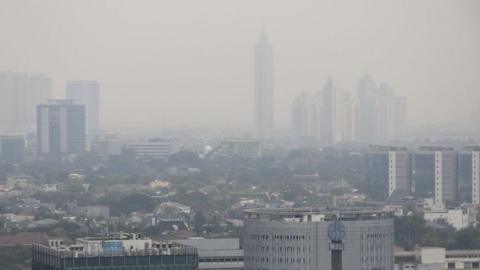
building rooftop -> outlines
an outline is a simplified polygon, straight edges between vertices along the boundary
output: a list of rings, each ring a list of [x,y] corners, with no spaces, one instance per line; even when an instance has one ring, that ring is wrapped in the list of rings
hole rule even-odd
[[[323,221],[329,221],[337,219],[344,220],[374,220],[391,218],[394,211],[389,209],[369,207],[363,207],[359,208],[288,208],[266,209],[252,209],[244,211],[247,219],[253,219],[275,221],[308,222]]]
[[[34,244],[34,251],[52,254],[58,257],[94,257],[117,256],[144,256],[167,255],[197,255],[197,251],[194,247],[171,241],[154,241],[150,238],[141,236],[140,234],[132,233],[119,233],[106,237],[89,237],[76,239],[74,244],[67,245],[60,239],[50,239],[48,245],[38,244]]]

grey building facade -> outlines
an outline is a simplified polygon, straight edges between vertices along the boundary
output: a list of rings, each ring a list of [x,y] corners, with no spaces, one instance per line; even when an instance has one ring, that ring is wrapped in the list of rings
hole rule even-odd
[[[85,111],[84,105],[74,104],[72,100],[52,100],[45,104],[37,105],[37,152],[39,156],[46,154],[76,154],[84,152],[86,149]]]
[[[457,198],[457,153],[452,147],[438,147],[427,146],[419,148],[412,158],[413,174],[413,178],[415,193],[418,197],[425,198],[433,198],[436,205],[440,206],[445,204],[445,202],[455,202]]]
[[[22,135],[0,135],[0,160],[3,160],[7,162],[18,163],[23,161],[25,153],[25,137]]]
[[[377,145],[370,145],[369,150],[366,156],[367,162],[367,175],[368,189],[370,197],[375,200],[383,201],[389,198],[394,197],[400,198],[411,194],[412,186],[411,153],[407,151],[406,147],[387,146]]]
[[[325,270],[331,270],[331,242],[327,235],[327,230],[330,224],[337,218],[343,223],[346,229],[346,235],[342,242],[343,248],[342,264],[344,270],[373,270],[382,269],[389,270],[393,269],[394,263],[393,247],[394,241],[392,213],[381,209],[362,208],[338,209],[263,209],[246,211],[244,240],[245,270],[265,270],[276,269],[280,270],[295,269],[302,270],[306,269]]]

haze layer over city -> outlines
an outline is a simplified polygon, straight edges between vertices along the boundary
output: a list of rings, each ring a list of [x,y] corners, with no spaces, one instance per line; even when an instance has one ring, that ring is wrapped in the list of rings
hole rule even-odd
[[[0,0],[0,270],[415,270],[480,269],[480,1],[404,0],[335,1],[231,0]]]
[[[101,100],[102,110],[101,120],[105,127],[121,129],[194,128],[253,128],[254,68],[253,47],[259,36],[263,26],[274,49],[274,107],[276,128],[287,129],[290,124],[290,106],[294,96],[305,91],[319,91],[329,75],[345,90],[355,94],[357,81],[368,72],[377,83],[388,82],[396,93],[409,99],[409,123],[414,127],[438,124],[468,125],[471,111],[477,108],[479,100],[480,38],[480,4],[476,1],[417,1],[413,2],[393,1],[239,1],[7,1],[1,1],[0,28],[2,33],[0,70],[26,71],[32,73],[46,73],[53,78],[54,97],[62,98],[65,81],[81,79],[98,80],[102,86]]]

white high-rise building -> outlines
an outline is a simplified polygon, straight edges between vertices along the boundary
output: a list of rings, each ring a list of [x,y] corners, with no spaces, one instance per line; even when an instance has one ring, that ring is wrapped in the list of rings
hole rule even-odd
[[[357,140],[362,141],[371,141],[376,139],[376,131],[377,121],[376,113],[375,87],[376,89],[375,83],[369,74],[365,74],[362,78],[357,85],[357,98],[358,96],[357,115],[356,127],[357,133]]]
[[[267,38],[265,31],[263,30],[255,47],[255,123],[256,137],[261,140],[267,139],[271,138],[274,125],[274,120],[273,97],[274,93],[273,76],[273,48]]]
[[[36,74],[32,75],[21,72],[6,72],[0,74],[0,127],[3,131],[8,132],[27,131],[33,128],[35,124],[36,105],[40,104],[46,101],[51,97],[52,91],[52,86],[51,79],[45,75],[41,74]]]
[[[295,138],[300,139],[311,138],[316,139],[320,139],[320,125],[321,121],[320,117],[321,105],[321,95],[318,93],[314,95],[307,93],[303,93],[300,95],[296,96],[292,104],[292,120],[292,133]]]
[[[100,128],[99,120],[100,116],[100,87],[98,82],[94,81],[69,81],[66,85],[66,98],[74,100],[75,104],[85,105],[86,122],[86,126],[87,130],[90,134],[97,132]]]
[[[385,83],[383,83],[377,88],[372,78],[367,74],[357,83],[357,94],[358,102],[356,106],[356,136],[357,140],[365,142],[384,142],[399,136],[405,135],[407,131],[407,99],[404,97],[398,97],[394,96],[394,91],[392,87]]]

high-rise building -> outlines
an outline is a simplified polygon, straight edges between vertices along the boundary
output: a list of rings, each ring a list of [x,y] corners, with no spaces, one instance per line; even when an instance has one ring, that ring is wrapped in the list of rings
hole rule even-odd
[[[51,79],[45,75],[41,74],[35,74],[31,75],[21,72],[6,72],[0,74],[0,129],[8,132],[27,131],[35,125],[35,110],[37,105],[48,100],[52,93],[52,86]]]
[[[351,94],[346,92],[343,92],[338,95],[338,99],[339,97],[337,108],[338,108],[337,123],[336,141],[351,141],[355,140],[356,128],[355,101]]]
[[[133,270],[140,269],[148,270],[163,269],[175,269],[194,270],[198,269],[198,254],[196,249],[192,247],[170,241],[156,241],[133,233],[131,234],[120,233],[119,236],[78,238],[74,244],[66,245],[62,239],[48,239],[48,245],[34,244],[32,248],[32,270],[56,270],[60,269],[67,270],[73,269],[82,270],[107,269],[129,269]]]
[[[455,202],[457,194],[457,153],[452,147],[440,147],[424,146],[419,148],[419,151],[415,152],[412,158],[413,178],[415,193],[419,198],[432,198],[435,206],[440,207],[445,206],[445,202]]]
[[[479,100],[477,109],[472,112],[471,115],[471,125],[475,133],[480,134],[480,102]]]
[[[337,89],[336,85],[331,78],[328,78],[327,82],[324,84],[322,94],[321,126],[322,136],[321,134],[322,140],[321,140],[323,145],[331,145],[336,142],[337,130]]]
[[[365,142],[384,142],[399,136],[405,135],[407,131],[407,99],[404,97],[398,97],[394,96],[394,91],[392,87],[385,83],[383,83],[377,88],[372,78],[367,74],[357,83],[357,96],[358,102],[356,108],[356,136],[357,140]]]
[[[246,210],[246,214],[243,246],[245,255],[245,270],[298,269],[319,269],[323,270],[340,269],[362,269],[366,270],[383,269],[393,269],[394,263],[393,248],[394,244],[393,221],[393,213],[382,209],[363,208],[337,209],[324,209],[306,208],[299,209],[292,208],[288,209],[262,209]],[[334,252],[339,250],[343,253],[339,260],[343,268],[332,268]],[[337,242],[329,241],[329,239],[338,238]],[[340,226],[331,226],[335,224]]]
[[[23,161],[25,153],[25,135],[0,135],[0,160],[3,160],[9,162],[17,163]]]
[[[37,152],[39,156],[47,154],[77,154],[85,151],[86,145],[85,118],[85,109],[84,105],[74,104],[73,100],[51,100],[47,103],[43,104],[37,106]]]
[[[302,139],[309,138],[320,139],[320,127],[321,121],[320,117],[321,105],[321,95],[319,94],[314,95],[307,93],[303,93],[300,95],[296,96],[292,104],[291,119],[292,135],[297,139]]]
[[[374,92],[376,87],[375,83],[369,74],[365,74],[362,78],[357,84],[357,96],[358,100],[357,109],[357,119],[356,123],[357,139],[360,141],[371,141],[375,139],[376,135],[376,125],[377,127],[376,118],[377,120],[376,113],[375,99]]]
[[[256,137],[261,140],[267,139],[271,138],[274,125],[274,97],[273,62],[273,47],[269,42],[265,31],[263,30],[255,47],[255,123]]]
[[[86,128],[88,133],[94,133],[99,130],[100,126],[99,122],[100,108],[100,87],[98,82],[94,81],[70,81],[66,83],[66,99],[72,99],[77,104],[85,105],[86,123]]]
[[[392,87],[385,83],[381,83],[379,87],[375,90],[376,104],[375,102],[376,110],[376,133],[375,137],[377,141],[387,141],[392,138],[393,130],[393,107],[392,105],[394,92]]]
[[[322,90],[314,94],[306,93],[296,96],[292,104],[292,133],[296,139],[314,138],[323,145],[332,145],[340,142],[353,140],[355,132],[355,117],[354,102],[350,94],[340,90],[335,82],[330,77],[325,83]]]
[[[411,193],[412,186],[411,165],[411,156],[406,147],[371,145],[366,156],[367,160],[367,179],[369,195],[374,199],[379,201],[383,201],[394,196],[398,199]]]
[[[407,111],[407,97],[393,97],[393,103],[392,101],[393,109],[393,121],[392,126],[393,130],[392,130],[394,139],[395,138],[402,137],[407,135],[408,126],[407,125],[407,116],[408,118]]]
[[[467,146],[464,151],[458,152],[458,168],[457,172],[458,178],[458,201],[461,203],[472,203],[480,206],[480,146]]]

